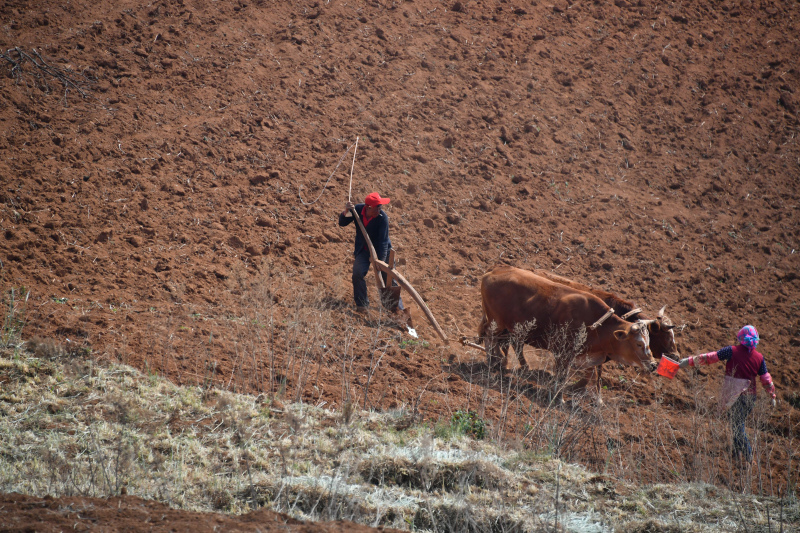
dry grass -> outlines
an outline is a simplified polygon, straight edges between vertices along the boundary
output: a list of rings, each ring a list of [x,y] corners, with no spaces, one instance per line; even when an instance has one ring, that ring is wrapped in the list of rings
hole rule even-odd
[[[639,486],[559,460],[547,446],[534,451],[470,439],[456,431],[443,432],[432,426],[406,423],[410,414],[402,410],[384,413],[357,410],[351,402],[349,415],[296,403],[279,404],[251,396],[196,386],[180,388],[154,375],[146,375],[124,365],[97,363],[73,354],[42,358],[19,347],[2,351],[0,366],[3,394],[0,405],[0,491],[38,495],[112,496],[122,491],[185,509],[241,513],[262,505],[304,519],[349,519],[370,525],[385,525],[404,529],[442,531],[554,531],[624,531],[629,532],[722,531],[779,531],[780,500],[735,494],[704,483]],[[782,510],[785,532],[800,524],[797,499],[785,497]]]

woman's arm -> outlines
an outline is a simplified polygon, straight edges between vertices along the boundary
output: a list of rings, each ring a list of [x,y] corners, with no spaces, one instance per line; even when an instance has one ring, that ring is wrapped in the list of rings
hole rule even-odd
[[[680,368],[685,368],[689,366],[709,365],[717,362],[721,360],[726,360],[730,358],[732,354],[731,347],[726,347],[721,350],[684,358],[679,363]]]
[[[709,365],[715,363],[719,361],[719,357],[718,352],[714,351],[715,352],[710,352],[691,357],[690,358],[689,366]]]
[[[761,383],[765,390],[771,397],[774,403],[776,396],[775,387],[773,382],[771,376],[767,370],[766,364],[763,359],[758,372]]]

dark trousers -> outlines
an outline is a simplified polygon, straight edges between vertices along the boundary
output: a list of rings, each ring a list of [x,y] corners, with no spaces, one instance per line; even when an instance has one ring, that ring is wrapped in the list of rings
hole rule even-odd
[[[355,305],[365,307],[369,306],[369,302],[367,286],[365,279],[371,264],[369,250],[365,249],[355,255],[353,264],[352,277]],[[398,304],[398,310],[404,310],[404,305],[401,297]],[[387,273],[381,272],[385,284],[387,277]],[[395,280],[393,280],[392,286],[398,286]],[[387,258],[378,258],[383,262]],[[394,264],[389,266],[394,268]]]
[[[752,410],[755,402],[755,396],[746,392],[741,394],[734,404],[730,407],[729,414],[733,438],[733,447],[732,451],[734,457],[741,457],[746,461],[750,461],[752,456],[752,452],[750,444],[746,434],[745,420]]]

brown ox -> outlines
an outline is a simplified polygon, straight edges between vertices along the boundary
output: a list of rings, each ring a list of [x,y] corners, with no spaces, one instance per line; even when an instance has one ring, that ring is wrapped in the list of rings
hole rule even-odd
[[[478,334],[485,343],[488,364],[496,367],[500,358],[499,349],[503,350],[505,356],[502,361],[504,367],[508,354],[508,344],[513,341],[521,367],[528,368],[521,348],[525,344],[552,351],[553,332],[563,330],[567,339],[579,338],[582,331],[586,334],[585,341],[577,353],[568,353],[556,358],[556,377],[563,379],[570,367],[590,373],[609,359],[625,364],[638,366],[649,371],[655,370],[656,364],[650,351],[647,330],[637,324],[626,321],[610,312],[609,306],[593,294],[578,290],[524,270],[508,266],[499,266],[481,278],[481,291],[483,314]],[[597,395],[600,400],[600,373],[598,368]]]
[[[671,321],[664,313],[666,306],[662,307],[655,319],[650,319],[640,311],[636,312],[634,303],[620,298],[612,293],[599,289],[595,289],[570,279],[542,270],[534,270],[533,273],[564,285],[593,294],[605,302],[609,307],[613,308],[615,314],[627,320],[636,321],[640,320],[646,324],[649,334],[651,349],[655,358],[660,358],[664,355],[676,361],[680,359],[680,354],[675,339],[673,330],[674,326]]]

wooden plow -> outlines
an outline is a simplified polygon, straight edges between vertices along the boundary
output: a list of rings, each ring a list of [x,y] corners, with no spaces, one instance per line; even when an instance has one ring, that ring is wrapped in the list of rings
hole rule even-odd
[[[405,289],[419,306],[430,323],[444,342],[449,344],[449,340],[430,310],[420,295],[411,285],[393,266],[395,262],[395,253],[393,249],[389,250],[388,263],[378,259],[374,248],[363,224],[354,207],[350,211],[356,222],[360,231],[366,242],[370,253],[370,259],[376,279],[376,283],[382,303],[385,307],[392,309],[396,307],[399,300],[401,289]],[[387,274],[386,284],[380,272]],[[399,286],[395,287],[391,284],[395,280]]]

